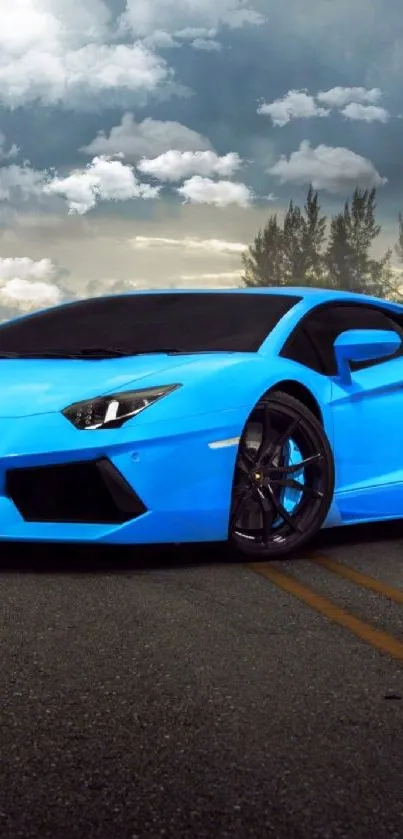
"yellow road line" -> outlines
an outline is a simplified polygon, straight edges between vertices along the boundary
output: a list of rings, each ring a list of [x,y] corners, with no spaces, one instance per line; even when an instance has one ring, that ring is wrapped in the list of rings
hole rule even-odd
[[[281,589],[297,598],[332,622],[348,630],[360,639],[382,652],[388,654],[399,661],[403,661],[403,643],[387,633],[364,622],[340,608],[331,601],[306,587],[293,578],[271,565],[260,563],[253,563],[248,566],[256,573],[261,575]]]
[[[335,561],[325,556],[317,556],[313,554],[306,557],[308,560],[348,580],[361,587],[368,589],[389,599],[399,604],[403,605],[403,590],[398,589],[360,572],[350,567]]]

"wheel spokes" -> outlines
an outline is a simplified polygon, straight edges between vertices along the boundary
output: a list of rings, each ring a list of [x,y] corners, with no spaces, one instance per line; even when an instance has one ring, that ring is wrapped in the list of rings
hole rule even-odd
[[[271,500],[278,514],[286,524],[288,524],[291,529],[295,531],[300,531],[300,528],[297,522],[287,511],[283,505],[280,501],[276,496],[276,494],[271,486],[268,486],[267,489],[269,493]]]
[[[308,469],[326,459],[325,453],[308,423],[303,422],[302,414],[260,403],[257,410],[258,417],[252,416],[243,436],[236,461],[237,475],[233,493],[233,501],[230,521],[238,536],[253,540],[267,550],[276,537],[293,541],[310,526],[312,516],[320,515],[320,508],[312,500],[324,499],[323,482],[323,467]],[[259,423],[255,433],[254,423]],[[300,458],[298,463],[292,462]]]
[[[293,464],[289,466],[269,467],[266,470],[269,476],[272,472],[281,473],[285,473],[289,475],[297,473],[313,463],[323,459],[323,455],[320,453],[318,453],[309,457],[308,457],[296,464]]]
[[[269,542],[274,518],[273,507],[269,500],[264,493],[262,487],[257,487],[256,494],[261,511],[263,523],[263,542]]]
[[[275,481],[275,485],[282,488],[295,490],[299,492],[306,492],[309,488],[295,480],[291,478],[281,479]]]
[[[278,434],[274,439],[265,441],[265,437],[263,436],[261,445],[257,455],[257,465],[263,465],[267,458],[272,455],[275,451],[283,449],[286,443],[291,437],[292,434],[295,430],[300,421],[297,417],[287,428],[286,430]],[[270,429],[271,431],[271,424]]]
[[[236,498],[235,505],[232,512],[231,519],[232,524],[235,525],[242,511],[244,504],[253,496],[254,487],[250,486],[246,486],[237,494]]]
[[[249,474],[251,470],[256,464],[255,459],[246,448],[245,445],[240,452],[237,459],[237,466],[240,470],[246,474]]]
[[[280,479],[273,481],[276,487],[280,487],[286,489],[291,489],[303,493],[317,499],[324,497],[322,493],[313,489],[305,484],[302,484],[295,480],[291,478],[286,478],[284,479]]]

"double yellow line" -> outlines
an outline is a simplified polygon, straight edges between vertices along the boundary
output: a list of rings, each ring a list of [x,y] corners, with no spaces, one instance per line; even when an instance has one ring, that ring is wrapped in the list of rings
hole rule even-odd
[[[332,622],[348,630],[363,641],[398,660],[403,661],[403,642],[383,631],[357,618],[339,607],[328,599],[308,588],[289,575],[268,563],[253,563],[248,566],[255,572],[263,576],[279,588],[296,597],[311,608],[324,616]],[[304,558],[338,575],[361,587],[372,591],[398,604],[403,606],[403,591],[395,588],[329,558],[312,554]]]

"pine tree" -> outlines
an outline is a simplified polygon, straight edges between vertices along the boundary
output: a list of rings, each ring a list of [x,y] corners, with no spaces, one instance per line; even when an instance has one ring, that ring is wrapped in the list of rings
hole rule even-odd
[[[391,299],[401,303],[403,302],[403,274],[401,270],[392,267],[391,263],[392,251],[391,249],[389,252],[389,260],[387,269],[384,273],[383,281],[388,295]],[[403,263],[403,217],[400,212],[398,215],[398,241],[394,248],[396,254],[399,262]]]
[[[325,260],[328,272],[328,284],[335,289],[341,289],[352,291],[351,282],[351,268],[353,260],[353,254],[348,231],[348,205],[346,205],[344,211],[333,217],[330,224],[330,231]]]
[[[326,233],[326,216],[321,216],[318,195],[310,185],[304,209],[304,215],[291,199],[284,221],[283,230],[284,235],[285,275],[286,284],[296,285],[322,286],[324,281],[323,268],[323,255],[322,251]]]
[[[284,284],[294,286],[305,285],[306,257],[304,250],[305,239],[304,235],[305,225],[305,221],[299,207],[294,205],[291,199],[283,224],[284,277]]]
[[[247,287],[284,285],[284,266],[283,243],[283,234],[276,215],[272,215],[269,219],[263,230],[259,230],[252,244],[246,253],[242,254],[242,260],[245,271],[242,281]]]
[[[303,249],[306,255],[306,260],[305,279],[309,281],[309,285],[323,285],[324,281],[324,264],[323,249],[326,237],[326,227],[327,223],[326,216],[321,216],[318,195],[318,191],[314,192],[311,184],[309,189],[305,206],[305,212],[306,218],[304,232]]]
[[[403,263],[403,217],[400,212],[398,215],[398,224],[399,228],[398,237],[398,241],[395,247],[395,251],[397,255],[400,262]]]
[[[389,273],[391,252],[387,251],[383,258],[379,260],[373,259],[370,254],[371,248],[382,228],[375,220],[376,200],[376,190],[362,190],[356,188],[352,197],[351,206],[347,200],[343,212],[338,214],[331,220],[330,233],[326,255],[326,261],[329,278],[329,284],[333,287],[355,292],[382,296]]]
[[[310,186],[304,212],[291,200],[281,229],[276,214],[270,217],[263,231],[259,231],[248,251],[242,258],[245,269],[243,281],[246,286],[301,285],[323,285],[323,257],[322,250],[325,237],[326,218],[321,216],[317,193]]]
[[[392,250],[388,250],[380,260],[371,256],[371,249],[381,230],[375,216],[376,206],[376,190],[363,190],[356,188],[350,202],[346,202],[343,210],[331,219],[326,249],[324,250],[327,228],[327,220],[321,213],[317,192],[310,186],[303,211],[291,200],[281,228],[276,215],[270,217],[264,229],[259,231],[252,244],[242,258],[245,270],[242,280],[245,286],[300,285],[326,287],[379,296],[402,297],[394,282],[393,269],[391,263]],[[403,216],[399,214],[399,242],[394,249],[403,263]]]

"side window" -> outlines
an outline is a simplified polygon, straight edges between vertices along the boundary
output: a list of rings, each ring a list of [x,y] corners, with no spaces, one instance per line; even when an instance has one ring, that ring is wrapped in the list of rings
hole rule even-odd
[[[304,323],[304,327],[321,358],[326,375],[336,375],[337,371],[333,344],[339,334],[346,330],[355,329],[390,329],[396,331],[403,340],[403,329],[396,321],[380,310],[367,306],[360,306],[347,305],[343,306],[333,306],[313,313],[307,317]],[[373,366],[383,361],[371,361],[351,363],[352,370],[358,370]],[[403,354],[403,345],[391,358],[397,357]]]
[[[324,371],[322,362],[311,340],[305,330],[302,324],[294,330],[281,353],[281,356],[297,362],[317,372],[323,373]]]

